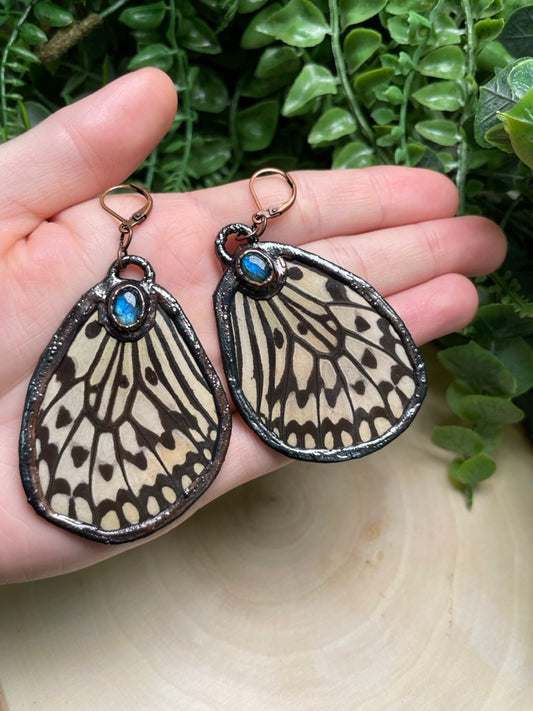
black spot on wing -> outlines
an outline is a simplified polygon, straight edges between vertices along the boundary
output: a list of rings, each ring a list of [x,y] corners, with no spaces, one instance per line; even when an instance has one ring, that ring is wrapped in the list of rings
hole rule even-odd
[[[102,477],[105,481],[110,481],[113,475],[113,465],[109,464],[100,464],[99,467],[99,471]]]
[[[68,425],[72,422],[72,417],[69,411],[62,405],[59,409],[56,420],[55,426],[59,429]]]
[[[373,353],[369,349],[365,349],[362,357],[361,364],[367,368],[372,369],[376,369],[378,364],[377,360]]]
[[[356,331],[361,332],[359,333],[364,332],[370,329],[370,325],[367,320],[362,317],[361,315],[357,315],[355,319],[355,327]]]
[[[61,385],[62,389],[70,387],[75,378],[75,364],[72,358],[67,355],[63,359],[61,363],[56,372],[56,376]]]
[[[156,373],[152,367],[148,366],[145,369],[145,376],[148,383],[153,386],[157,385],[158,381],[158,377]]]
[[[355,391],[358,395],[362,395],[365,393],[366,387],[365,383],[363,380],[359,380],[353,386]]]
[[[89,339],[93,339],[97,337],[100,333],[102,328],[101,324],[97,321],[93,320],[85,328],[85,336]]]
[[[349,300],[345,285],[334,279],[328,279],[325,286],[333,301],[340,302],[348,302]]]
[[[74,466],[77,468],[81,467],[86,460],[89,455],[89,451],[84,447],[79,445],[72,446],[71,456]]]
[[[287,274],[288,278],[297,281],[302,279],[304,275],[303,272],[300,268],[295,266],[292,266],[288,269]]]

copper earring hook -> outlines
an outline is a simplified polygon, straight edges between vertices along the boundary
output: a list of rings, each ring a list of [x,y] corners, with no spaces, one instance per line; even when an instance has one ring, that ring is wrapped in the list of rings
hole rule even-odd
[[[251,217],[256,229],[256,235],[259,236],[264,230],[269,219],[280,216],[290,209],[296,200],[297,192],[296,184],[288,173],[280,169],[270,167],[261,169],[255,172],[251,177],[249,183],[249,188],[253,198],[259,210]],[[291,189],[291,194],[288,200],[269,208],[264,209],[255,189],[255,184],[259,178],[270,175],[279,175],[287,182]]]
[[[153,206],[153,199],[149,192],[141,186],[134,183],[128,183],[111,187],[100,195],[99,200],[101,207],[119,221],[120,240],[117,252],[117,263],[120,270],[122,268],[123,258],[127,255],[127,251],[132,239],[133,233],[133,228],[143,222],[148,216]],[[109,194],[118,190],[127,190],[129,189],[138,193],[144,197],[146,202],[141,208],[132,214],[130,218],[125,218],[111,208],[106,203],[106,198]]]
[[[153,198],[147,190],[138,184],[132,183],[114,186],[108,189],[100,195],[99,200],[101,207],[105,210],[120,222],[121,231],[128,231],[142,222],[147,218],[153,206]],[[105,201],[109,194],[118,190],[124,190],[130,189],[138,193],[144,197],[146,201],[145,205],[132,214],[130,218],[125,218],[108,206]]]

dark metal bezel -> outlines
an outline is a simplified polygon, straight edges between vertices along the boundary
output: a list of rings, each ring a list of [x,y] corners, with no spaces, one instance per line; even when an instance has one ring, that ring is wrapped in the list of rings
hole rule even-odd
[[[280,243],[262,242],[254,246],[263,250],[273,259],[281,258],[290,262],[299,262],[319,270],[360,293],[378,313],[393,323],[408,355],[414,371],[415,391],[401,418],[384,434],[370,441],[336,449],[303,449],[289,446],[264,425],[243,393],[239,381],[234,350],[231,309],[236,291],[244,291],[234,269],[228,268],[223,275],[214,294],[215,311],[223,364],[229,388],[234,402],[245,421],[267,445],[291,458],[319,462],[338,462],[363,457],[381,448],[399,436],[412,422],[423,401],[427,391],[427,378],[423,359],[403,321],[381,295],[368,283],[354,274],[316,255],[296,247]]]
[[[254,243],[249,245],[241,246],[236,250],[233,261],[233,268],[238,279],[240,288],[243,292],[255,298],[263,299],[270,298],[279,292],[285,282],[287,271],[285,260],[279,257],[273,258],[266,252],[262,248],[262,243]],[[259,254],[267,260],[271,270],[271,273],[268,279],[262,282],[256,281],[251,279],[244,274],[240,264],[243,257],[251,253]]]
[[[231,411],[222,383],[199,341],[192,326],[175,298],[159,285],[153,283],[154,275],[151,265],[141,257],[127,256],[123,261],[139,266],[145,270],[145,278],[151,282],[148,314],[136,332],[116,331],[108,323],[103,323],[112,336],[124,341],[137,340],[151,328],[157,308],[162,308],[175,325],[199,367],[201,373],[209,385],[215,401],[218,423],[218,430],[211,461],[204,471],[175,503],[146,521],[111,531],[105,531],[96,526],[79,521],[53,511],[40,486],[36,449],[36,429],[39,410],[48,384],[68,350],[75,337],[91,315],[97,310],[102,321],[102,314],[107,314],[106,300],[119,279],[113,266],[105,279],[87,291],[74,306],[62,323],[43,352],[29,384],[22,422],[19,444],[19,457],[21,477],[28,501],[39,515],[51,522],[71,532],[100,543],[115,544],[129,542],[148,536],[170,524],[188,510],[210,486],[219,472],[227,451],[231,430]]]
[[[123,329],[127,332],[131,332],[135,331],[141,327],[146,317],[147,305],[147,298],[144,290],[139,287],[135,282],[128,280],[114,288],[107,298],[107,312],[108,318],[113,324],[115,328],[119,330]],[[136,321],[130,324],[124,324],[120,322],[114,313],[114,309],[117,299],[123,291],[128,289],[133,290],[139,295],[141,306],[141,312]]]

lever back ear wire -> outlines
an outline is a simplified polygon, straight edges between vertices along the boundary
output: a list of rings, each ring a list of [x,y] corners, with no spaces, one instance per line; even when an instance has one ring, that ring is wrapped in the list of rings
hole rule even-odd
[[[293,178],[282,170],[267,168],[253,174],[249,187],[258,210],[253,216],[251,226],[235,223],[222,228],[215,241],[216,250],[225,270],[214,295],[215,307],[223,364],[232,397],[244,420],[268,445],[290,457],[321,462],[333,462],[364,456],[387,444],[408,427],[422,403],[426,390],[426,378],[423,360],[403,322],[381,295],[362,279],[339,266],[291,245],[260,241],[270,219],[284,214],[294,203],[297,193]],[[289,184],[292,193],[286,202],[264,210],[256,192],[257,180],[266,175],[278,175]],[[233,233],[242,242],[231,255],[226,248],[226,242]]]
[[[249,188],[258,210],[252,216],[252,222],[255,227],[257,237],[260,237],[266,228],[268,220],[280,216],[289,210],[293,205],[297,196],[297,190],[296,185],[290,175],[279,169],[275,168],[263,168],[255,172],[251,177],[249,183]],[[273,175],[277,175],[283,178],[287,182],[291,189],[290,197],[284,202],[265,209],[262,205],[256,190],[256,184],[260,178]]]
[[[133,229],[146,220],[150,213],[153,207],[153,199],[149,192],[144,188],[134,183],[112,186],[99,196],[99,202],[101,207],[115,218],[120,223],[119,228],[121,235],[117,255],[117,264],[120,271],[123,265],[123,259],[126,255],[133,236]],[[131,215],[130,218],[125,218],[115,211],[107,204],[106,200],[110,194],[126,190],[133,191],[141,195],[145,198],[145,202],[143,206]]]
[[[132,183],[111,188],[101,195],[99,204],[119,222],[120,242],[117,256],[104,279],[79,298],[43,353],[29,385],[22,423],[19,449],[21,476],[28,500],[39,515],[69,531],[102,543],[122,543],[146,536],[176,520],[206,491],[220,470],[228,446],[231,429],[231,413],[222,385],[177,300],[155,281],[154,269],[145,258],[127,254],[133,230],[148,218],[154,202],[146,189]],[[143,195],[145,203],[127,219],[109,206],[108,196],[119,189]],[[130,264],[144,271],[141,280],[126,279],[119,273]]]

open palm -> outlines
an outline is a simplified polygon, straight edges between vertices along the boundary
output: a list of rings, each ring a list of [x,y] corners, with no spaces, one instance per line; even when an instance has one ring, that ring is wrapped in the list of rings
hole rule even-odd
[[[105,546],[82,539],[41,519],[27,503],[19,476],[18,449],[20,426],[28,382],[42,351],[78,296],[103,278],[116,255],[119,234],[115,222],[100,208],[96,195],[125,179],[163,137],[175,114],[175,89],[167,77],[156,70],[147,69],[125,76],[91,96],[59,112],[34,129],[0,148],[0,164],[4,181],[3,209],[0,219],[1,324],[0,359],[0,581],[22,580],[58,574],[92,564],[128,546]],[[505,253],[505,241],[498,227],[481,217],[454,217],[458,198],[453,184],[435,172],[399,167],[377,167],[357,171],[297,172],[294,177],[299,189],[296,204],[283,218],[271,222],[267,239],[299,245],[363,277],[385,295],[419,344],[460,328],[472,318],[477,304],[475,289],[466,277],[491,271],[499,265]],[[219,229],[230,222],[249,222],[254,206],[244,182],[193,193],[155,196],[151,217],[135,231],[130,252],[146,257],[154,267],[158,283],[176,296],[218,372],[222,372],[211,297],[222,271],[212,244]],[[218,478],[195,508],[232,488],[285,462],[282,456],[269,449],[235,416],[229,452]],[[279,200],[279,185],[266,182],[263,195],[266,204]]]

